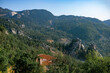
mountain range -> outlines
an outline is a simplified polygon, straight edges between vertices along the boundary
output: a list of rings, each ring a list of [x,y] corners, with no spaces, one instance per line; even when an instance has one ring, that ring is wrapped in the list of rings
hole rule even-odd
[[[21,11],[14,11],[7,9],[0,8],[0,24],[3,24],[8,30],[8,32],[15,34],[16,34],[28,37],[28,38],[33,39],[41,40],[45,41],[50,40],[54,42],[58,42],[59,43],[63,41],[63,43],[71,43],[68,41],[70,41],[74,38],[78,38],[82,40],[82,42],[85,46],[85,47],[91,44],[96,44],[97,46],[98,51],[103,55],[106,56],[110,56],[110,49],[109,51],[110,44],[109,46],[110,40],[110,24],[110,20],[104,21],[99,20],[95,18],[86,17],[70,15],[66,15],[56,16],[54,15],[50,12],[46,10],[42,9],[25,10]],[[65,40],[67,41],[64,41]]]

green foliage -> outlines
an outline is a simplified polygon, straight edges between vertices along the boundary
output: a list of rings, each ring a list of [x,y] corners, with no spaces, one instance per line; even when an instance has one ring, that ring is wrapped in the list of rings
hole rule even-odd
[[[0,51],[0,71],[6,71],[7,69],[8,63],[8,59],[3,51]]]
[[[106,52],[103,54],[108,55],[110,55],[110,52],[109,47],[110,47],[109,43],[110,37],[109,38],[110,32],[110,28],[101,21],[96,19],[82,17],[72,16],[61,16],[57,17],[53,15],[49,12],[45,10],[24,10],[17,13],[21,15],[21,16],[18,21],[18,15],[16,15],[11,18],[6,18],[8,17],[2,18],[0,16],[0,71],[5,72],[6,72],[7,68],[11,66],[15,66],[13,70],[15,70],[16,73],[44,73],[43,68],[43,67],[39,65],[40,64],[36,62],[36,59],[38,54],[42,54],[55,55],[56,58],[51,65],[48,66],[49,70],[48,69],[47,73],[110,73],[110,57],[104,57],[104,58],[99,56],[98,52],[94,51],[89,51],[89,52],[86,57],[87,58],[86,61],[79,61],[70,56],[63,54],[62,51],[65,52],[65,46],[64,44],[60,44],[59,41],[62,38],[68,38],[70,39],[74,37],[78,37],[83,40],[84,43],[85,41],[85,44],[93,43],[93,42],[98,45],[99,48],[101,48],[100,51],[101,53]],[[57,54],[57,52],[54,54],[42,47],[42,43],[47,43],[45,42],[47,39],[51,39],[55,41],[54,43],[50,44],[49,45],[55,48],[58,48],[58,53],[62,53],[61,54]],[[86,54],[82,51],[78,51],[80,52],[78,54],[76,50],[75,52],[79,55],[76,56],[80,56],[81,58]],[[1,11],[1,9],[3,10],[0,14],[2,14],[10,12],[10,10],[0,8]],[[15,29],[17,33],[16,35],[10,34],[12,33],[12,29]],[[19,31],[23,31],[24,36],[20,36],[19,33]],[[74,43],[70,43],[70,46],[67,46],[66,49],[70,48]],[[4,32],[2,31],[7,30],[8,30],[9,34],[7,34]],[[20,27],[22,26],[23,23],[25,26],[24,28]],[[24,13],[23,17],[22,14],[22,13]],[[52,23],[49,22],[52,21]],[[75,41],[74,39],[73,42]]]
[[[9,34],[7,35],[3,33],[0,33],[0,48],[2,48],[0,52],[0,71],[4,72],[8,69],[6,68],[14,65],[15,66],[14,69],[16,72],[17,73],[44,73],[43,69],[42,65],[41,67],[38,63],[36,63],[37,54],[43,54],[41,53],[52,55],[52,53],[51,53],[47,50],[42,49],[42,47],[40,43],[42,42],[40,41],[32,40],[22,36],[15,35]],[[84,62],[83,62],[76,60],[70,56],[63,54],[64,55],[57,54],[59,55],[55,54],[57,56],[55,56],[56,58],[50,66],[48,66],[49,70],[48,69],[47,73],[108,73],[110,72],[109,67],[110,69],[110,59],[109,57],[105,57],[103,58],[98,56],[96,51],[90,51],[86,57],[87,57],[87,60]],[[59,48],[65,47],[64,46],[63,44],[59,44],[55,43],[57,44],[51,44],[49,45]],[[37,49],[36,47],[37,45]]]
[[[80,68],[82,63],[79,62],[72,58],[73,57],[67,56],[60,56],[58,55],[56,60],[53,61],[54,64],[50,66],[49,67],[49,71],[46,73],[77,73],[82,72],[82,69]]]
[[[86,60],[88,61],[92,61],[96,60],[100,58],[103,58],[98,56],[99,53],[97,51],[93,50],[89,50],[87,55],[86,56]]]
[[[5,33],[0,33],[0,42],[1,40],[0,44],[0,48],[3,48],[1,49],[0,50],[0,71],[4,72],[8,69],[6,68],[14,65],[15,67],[15,71],[21,73],[19,72],[26,73],[35,73],[37,72],[36,68],[37,70],[38,66],[36,62],[37,53],[37,49],[32,47],[30,47],[24,43],[22,42],[23,40],[21,42],[20,39],[18,39],[14,36],[10,34],[6,35]],[[24,42],[25,40],[24,38]],[[35,43],[37,43],[36,41]]]
[[[1,40],[0,45],[0,71],[5,72],[6,72],[8,67],[13,66],[15,66],[14,69],[16,73],[41,73],[43,71],[41,66],[36,62],[37,55],[40,54],[52,54],[47,50],[42,49],[41,42],[41,41],[30,39],[26,37],[17,35],[9,34],[8,35],[4,33],[1,33],[0,31],[0,42]]]
[[[109,73],[110,71],[110,57],[103,57],[105,58],[97,56],[97,51],[89,51],[86,57],[86,61],[83,62],[76,60],[69,56],[63,55],[65,56],[59,56],[61,55],[56,56],[57,58],[58,59],[54,60],[52,65],[50,66],[49,67],[49,71],[46,73]]]
[[[97,56],[95,51],[90,51],[86,57],[87,57],[87,59],[83,66],[83,67],[86,71],[84,72],[91,73],[109,73],[110,71],[110,58],[108,57],[109,58],[104,57],[103,59],[103,57],[99,57]]]
[[[16,12],[19,13],[11,18],[4,17],[7,19],[4,19],[0,18],[0,23],[2,24],[11,32],[13,28],[18,33],[16,34],[21,34],[18,32],[22,31],[24,36],[25,35],[29,37],[29,38],[46,41],[47,39],[51,39],[58,42],[62,38],[72,39],[73,38],[79,38],[84,42],[87,44],[91,43],[95,43],[98,47],[100,52],[104,55],[110,56],[109,46],[110,47],[109,43],[110,43],[109,39],[110,31],[110,27],[109,27],[101,21],[97,19],[93,18],[82,17],[74,16],[57,16],[57,17],[52,14],[51,12],[44,10],[39,10],[33,9],[35,10],[28,10],[20,11]],[[22,24],[26,25],[25,26],[25,28],[21,28]],[[21,16],[20,18],[18,17]],[[105,43],[107,44],[102,44]],[[5,11],[4,9],[3,11]],[[22,15],[23,14],[25,15]]]
[[[0,30],[2,33],[5,29],[6,30],[4,26],[2,25],[0,25]]]

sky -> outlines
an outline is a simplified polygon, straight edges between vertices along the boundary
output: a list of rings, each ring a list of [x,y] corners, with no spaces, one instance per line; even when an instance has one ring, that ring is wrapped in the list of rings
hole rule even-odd
[[[110,0],[0,0],[0,7],[6,8],[10,9],[14,11],[18,11],[32,9],[45,9],[51,12],[55,15],[57,16],[62,15],[68,15],[83,16],[88,17],[97,18],[101,20],[105,20],[110,19]]]

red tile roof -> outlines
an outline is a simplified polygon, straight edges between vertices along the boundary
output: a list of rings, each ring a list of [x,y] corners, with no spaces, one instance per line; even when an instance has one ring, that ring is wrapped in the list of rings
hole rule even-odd
[[[43,60],[44,60],[46,61],[42,61],[42,65],[47,65],[52,64],[52,60],[55,59],[56,59],[56,58],[49,55],[41,54],[37,55]]]
[[[50,60],[55,59],[56,59],[56,58],[49,55],[41,54],[38,55],[38,56],[44,59]]]

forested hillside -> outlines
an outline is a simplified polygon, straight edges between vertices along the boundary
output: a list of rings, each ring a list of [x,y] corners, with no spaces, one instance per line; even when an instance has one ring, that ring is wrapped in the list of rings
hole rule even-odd
[[[104,23],[110,26],[110,20],[106,20],[105,22],[104,20]]]
[[[40,9],[41,10],[34,9],[32,10],[14,11],[7,9],[0,8],[0,72],[3,73],[12,73],[12,71],[16,73],[109,73],[110,71],[110,44],[109,46],[110,40],[110,26],[109,26],[107,21],[107,23],[99,20],[95,18],[91,18],[79,16],[75,16],[71,15],[67,16],[63,15],[59,16],[55,16],[50,12],[49,11]],[[51,56],[55,58],[50,65],[46,66],[42,65],[38,62],[39,60],[39,54],[43,54]]]
[[[39,10],[35,9],[31,10],[18,11],[15,13],[11,12],[11,10],[9,10],[1,8],[1,11],[6,13],[5,14],[5,15],[1,17],[6,19],[5,20],[10,23],[10,26],[12,26],[11,30],[16,32],[17,33],[21,35],[24,35],[30,38],[34,39],[45,40],[49,40],[57,42],[70,43],[68,42],[74,38],[80,38],[85,45],[89,45],[89,44],[93,43],[97,45],[98,49],[102,55],[110,56],[109,43],[110,43],[109,39],[110,33],[110,26],[109,26],[106,24],[104,22],[94,18],[81,17],[75,16],[69,15],[71,16],[64,16],[66,15],[59,16],[55,16],[50,12],[46,10]],[[15,26],[11,25],[14,24],[15,24]],[[5,13],[1,13],[0,14],[3,14]],[[66,42],[64,41],[65,39],[66,41]],[[17,28],[12,28],[15,27]]]
[[[63,54],[63,56],[61,52],[57,53],[57,51],[54,52],[56,52],[55,54],[48,50],[44,49],[43,48],[41,45],[42,44],[41,41],[40,41],[29,39],[25,37],[17,35],[10,34],[8,33],[7,35],[5,27],[1,26],[0,27],[0,58],[0,71],[4,73],[8,72],[10,68],[12,68],[11,70],[17,73],[44,73],[46,72],[44,70],[43,72],[43,67],[39,65],[36,61],[37,55],[40,54],[47,54],[52,56],[52,55],[58,59],[56,59],[54,60],[52,65],[48,66],[49,69],[46,73],[70,73],[74,72],[79,73],[79,72],[90,73],[94,72],[96,73],[100,72],[104,73],[104,72],[108,73],[110,72],[109,68],[110,62],[109,56],[108,58],[104,58],[99,56],[97,56],[97,52],[94,50],[90,50],[86,56],[87,61],[83,62],[76,60],[70,56]],[[65,47],[59,47],[63,49]]]

